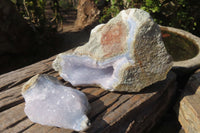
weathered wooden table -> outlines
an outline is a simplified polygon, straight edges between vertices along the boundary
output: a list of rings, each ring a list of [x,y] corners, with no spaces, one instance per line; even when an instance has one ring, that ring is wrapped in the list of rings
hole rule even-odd
[[[100,132],[105,132],[120,133],[129,132],[134,133],[147,132],[151,129],[164,113],[168,107],[172,98],[175,93],[176,87],[176,77],[173,72],[169,72],[167,79],[152,85],[146,88],[140,93],[129,93],[109,92],[104,90],[100,88],[92,87],[77,88],[86,94],[88,98],[92,108],[90,113],[88,117],[91,121],[91,126],[86,132],[96,133]],[[30,78],[36,74],[41,73],[45,73],[56,77],[60,80],[66,85],[70,85],[61,78],[58,73],[53,70],[51,66],[52,62],[55,58],[55,56],[37,63],[0,76],[0,132],[7,133],[25,132],[34,133],[60,133],[65,132],[69,133],[75,131],[54,127],[45,126],[33,123],[27,118],[24,112],[24,100],[21,94],[21,90],[24,83]]]

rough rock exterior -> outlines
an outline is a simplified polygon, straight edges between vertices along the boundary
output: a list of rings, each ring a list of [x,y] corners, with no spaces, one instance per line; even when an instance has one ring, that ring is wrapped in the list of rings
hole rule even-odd
[[[178,115],[178,119],[182,126],[185,132],[186,133],[199,133],[200,131],[200,68],[195,74],[191,76],[184,90],[181,101],[180,102],[178,106],[177,104],[176,110]]]
[[[25,100],[25,108],[24,110],[29,119],[34,122],[44,125],[55,126],[74,130],[79,131],[87,129],[89,124],[89,120],[87,116],[86,115],[88,112],[90,108],[87,98],[84,93],[75,89],[68,87],[63,86],[56,78],[45,75],[37,75],[32,78],[24,85],[22,90],[22,94]]]
[[[159,26],[156,24],[148,13],[142,10],[138,9],[128,9],[120,12],[116,17],[112,19],[106,24],[101,24],[95,27],[91,32],[90,38],[88,42],[84,45],[77,48],[72,52],[68,52],[59,54],[53,64],[53,68],[58,71],[61,76],[67,81],[71,82],[73,86],[91,85],[91,84],[100,86],[105,89],[112,91],[120,91],[137,92],[145,87],[150,85],[158,81],[165,79],[168,72],[172,68],[172,63],[171,56],[167,52],[165,48],[162,40]]]

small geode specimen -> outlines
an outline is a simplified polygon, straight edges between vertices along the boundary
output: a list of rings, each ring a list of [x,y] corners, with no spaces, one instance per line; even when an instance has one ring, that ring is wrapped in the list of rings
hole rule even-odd
[[[106,24],[101,24],[95,27],[91,32],[90,38],[88,42],[84,45],[77,48],[72,52],[67,52],[59,54],[56,59],[53,63],[53,68],[57,71],[59,71],[60,76],[70,83],[75,86],[92,85],[97,85],[105,89],[112,91],[120,91],[137,92],[145,87],[150,85],[158,81],[165,79],[168,72],[172,66],[172,61],[171,57],[167,52],[163,43],[159,26],[156,24],[148,13],[142,10],[138,9],[128,9],[120,12],[116,17],[112,19]]]
[[[22,90],[22,94],[25,100],[25,108],[24,110],[29,119],[34,122],[44,125],[54,126],[81,131],[87,129],[90,124],[89,121],[88,117],[86,115],[88,112],[90,108],[87,98],[84,93],[78,90],[67,87],[63,85],[55,78],[50,76],[44,75],[37,75],[32,78],[24,85]]]

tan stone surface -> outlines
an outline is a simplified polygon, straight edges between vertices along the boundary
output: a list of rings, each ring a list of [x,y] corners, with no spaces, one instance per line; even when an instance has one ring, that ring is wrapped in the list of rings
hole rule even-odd
[[[105,24],[101,24],[97,26],[91,30],[90,38],[88,42],[82,46],[76,48],[72,53],[66,52],[59,54],[53,64],[54,69],[59,72],[60,76],[65,80],[70,82],[74,86],[92,85],[96,85],[107,90],[113,91],[139,92],[144,88],[154,83],[165,79],[167,74],[172,66],[172,58],[167,52],[163,43],[159,26],[155,23],[149,13],[139,9],[133,8],[131,9],[123,10],[115,17],[111,19]],[[93,79],[89,79],[88,73],[93,73]],[[81,75],[77,77],[76,75]]]
[[[200,70],[197,70],[194,75],[191,76],[185,88],[181,99],[180,104],[178,107],[177,112],[178,110],[178,117],[179,121],[181,124],[183,128],[186,133],[200,133]]]

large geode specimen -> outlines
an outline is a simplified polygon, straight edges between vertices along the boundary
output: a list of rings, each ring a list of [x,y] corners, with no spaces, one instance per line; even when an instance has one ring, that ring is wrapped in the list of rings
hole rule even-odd
[[[54,126],[71,129],[78,131],[84,130],[87,129],[90,124],[89,121],[88,117],[86,115],[88,112],[90,108],[87,98],[84,93],[78,90],[67,87],[63,85],[55,78],[50,76],[44,75],[37,75],[32,78],[24,85],[22,90],[22,94],[25,100],[25,108],[24,110],[29,119],[34,122],[44,125]]]
[[[72,52],[67,52],[59,54],[56,59],[53,63],[53,68],[57,71],[59,71],[60,76],[70,83],[75,86],[92,85],[97,85],[105,89],[112,91],[120,91],[137,92],[145,87],[150,85],[158,81],[165,79],[168,72],[172,68],[172,63],[171,56],[167,52],[163,43],[159,26],[156,24],[148,13],[142,10],[138,9],[128,9],[120,12],[116,17],[112,19],[106,24],[101,24],[95,27],[91,32],[89,42],[82,46],[78,47]]]

